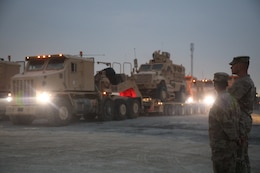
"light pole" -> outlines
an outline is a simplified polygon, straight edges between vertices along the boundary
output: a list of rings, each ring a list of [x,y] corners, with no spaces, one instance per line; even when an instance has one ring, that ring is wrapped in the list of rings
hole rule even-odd
[[[194,43],[192,43],[190,44],[191,58],[191,76],[193,79],[193,57],[194,47]]]

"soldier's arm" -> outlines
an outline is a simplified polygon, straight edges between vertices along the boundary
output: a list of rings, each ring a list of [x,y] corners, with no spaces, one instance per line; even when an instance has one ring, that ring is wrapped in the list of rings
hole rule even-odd
[[[228,140],[233,141],[237,141],[239,138],[238,134],[238,130],[237,123],[231,115],[230,117],[230,113],[228,108],[225,108],[225,105],[221,105],[223,106],[219,107],[219,113],[218,120],[222,129],[226,135],[228,139]]]
[[[251,84],[250,86],[247,82],[241,81],[239,82],[235,82],[228,90],[229,93],[238,100],[240,100],[251,88]]]

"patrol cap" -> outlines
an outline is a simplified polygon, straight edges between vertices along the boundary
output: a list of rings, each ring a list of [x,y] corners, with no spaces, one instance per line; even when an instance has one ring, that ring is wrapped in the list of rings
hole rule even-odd
[[[236,56],[238,57],[234,57],[232,62],[229,63],[229,65],[233,65],[240,62],[243,63],[248,63],[250,59],[250,57],[248,56]]]
[[[228,82],[229,78],[229,75],[227,73],[223,72],[218,72],[214,74],[214,78],[213,81],[216,82]]]

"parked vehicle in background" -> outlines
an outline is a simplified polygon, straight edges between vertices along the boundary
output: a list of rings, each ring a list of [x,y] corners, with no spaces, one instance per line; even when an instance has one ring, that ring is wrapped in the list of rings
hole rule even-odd
[[[20,64],[15,62],[7,61],[3,60],[5,59],[0,59],[0,97],[0,119],[6,119],[6,107],[11,100],[11,92],[10,94],[11,87],[10,85],[11,77],[20,72]]]

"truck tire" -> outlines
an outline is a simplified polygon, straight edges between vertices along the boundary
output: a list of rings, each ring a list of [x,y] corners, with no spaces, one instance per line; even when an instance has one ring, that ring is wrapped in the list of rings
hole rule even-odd
[[[122,120],[126,119],[127,115],[127,105],[125,100],[121,99],[117,99],[116,101],[115,99],[115,119],[118,120]]]
[[[33,119],[33,117],[28,115],[27,116],[23,116],[13,115],[14,116],[10,116],[10,118],[11,122],[15,125],[30,125],[32,123]]]
[[[101,121],[110,121],[114,119],[114,104],[113,100],[109,98],[106,98],[101,102],[100,113],[98,116],[98,119]]]
[[[137,118],[140,114],[141,110],[141,106],[139,100],[135,99],[129,98],[127,102],[127,117],[132,119],[133,118]]]
[[[55,126],[61,126],[68,125],[72,120],[72,109],[70,103],[66,100],[61,100],[57,101],[55,106],[51,108],[50,107],[50,111],[48,115],[48,120],[50,125]]]

